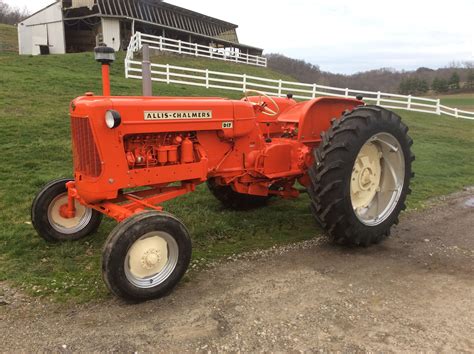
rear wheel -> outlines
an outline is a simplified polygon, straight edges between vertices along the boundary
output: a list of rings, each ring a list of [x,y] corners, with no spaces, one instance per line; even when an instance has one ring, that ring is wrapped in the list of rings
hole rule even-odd
[[[188,231],[180,220],[169,214],[151,211],[133,216],[116,226],[109,236],[104,247],[102,262],[102,272],[104,281],[111,292],[125,300],[134,301],[144,301],[165,296],[175,287],[187,270],[191,258],[192,246]]]
[[[100,225],[102,218],[102,214],[92,209],[86,207],[77,202],[75,204],[76,211],[74,218],[65,218],[60,211],[61,207],[68,204],[68,195],[66,183],[72,181],[72,179],[59,179],[50,182],[38,193],[32,204],[31,213],[32,224],[40,236],[48,242],[69,241],[74,241],[86,237],[95,232]]]
[[[239,193],[233,190],[231,186],[227,185],[218,185],[215,179],[211,178],[207,182],[208,187],[211,192],[222,204],[226,208],[236,210],[249,210],[259,208],[265,206],[271,198],[271,196],[259,196]]]
[[[398,216],[405,207],[406,196],[410,191],[409,186],[412,175],[411,165],[414,157],[410,150],[413,141],[407,134],[408,128],[395,113],[379,107],[365,106],[345,114],[341,119],[334,120],[330,129],[322,135],[323,141],[315,151],[315,163],[309,172],[312,183],[309,193],[312,201],[312,209],[315,217],[335,242],[367,246],[380,241],[389,235],[391,226],[398,222]]]

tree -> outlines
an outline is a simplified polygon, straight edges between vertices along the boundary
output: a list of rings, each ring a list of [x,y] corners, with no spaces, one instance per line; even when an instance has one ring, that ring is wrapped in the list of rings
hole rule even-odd
[[[444,93],[449,91],[449,88],[448,81],[444,79],[436,77],[433,81],[432,86],[433,91],[437,92],[438,93]]]
[[[418,91],[423,94],[428,92],[429,90],[429,85],[427,81],[423,79],[424,80],[419,80]]]
[[[404,95],[409,95],[422,94],[426,93],[429,89],[429,86],[426,80],[420,79],[416,77],[409,77],[402,79],[402,80],[399,87],[399,92]]]
[[[24,11],[19,9],[20,8],[13,8],[4,2],[4,0],[0,0],[0,23],[12,25],[15,25],[28,16],[28,12],[25,7]]]
[[[469,89],[474,90],[474,69],[469,69],[469,70],[464,88],[465,88]]]
[[[448,83],[449,87],[449,89],[454,90],[456,90],[460,88],[460,77],[458,73],[456,72],[454,72],[451,76]]]

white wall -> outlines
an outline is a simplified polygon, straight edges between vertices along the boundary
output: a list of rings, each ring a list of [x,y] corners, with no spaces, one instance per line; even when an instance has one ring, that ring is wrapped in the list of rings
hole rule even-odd
[[[117,19],[102,18],[102,25],[103,41],[107,46],[112,47],[117,52],[120,48],[121,41],[120,32],[120,21]]]
[[[40,50],[39,45],[49,45],[50,53],[53,54],[65,54],[65,45],[64,26],[62,20],[62,2],[57,2],[40,11],[18,24],[19,53],[23,55],[36,55],[40,54]]]

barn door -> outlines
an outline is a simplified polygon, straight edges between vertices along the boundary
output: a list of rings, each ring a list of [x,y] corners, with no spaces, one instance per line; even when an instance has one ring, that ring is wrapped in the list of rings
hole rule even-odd
[[[48,45],[48,32],[47,25],[36,25],[32,27],[32,36],[33,40],[32,45],[33,46],[32,51],[32,55],[36,55],[40,54],[40,45]]]

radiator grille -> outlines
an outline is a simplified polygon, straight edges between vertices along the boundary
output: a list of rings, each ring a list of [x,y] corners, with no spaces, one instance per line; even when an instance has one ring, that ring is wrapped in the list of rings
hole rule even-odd
[[[75,171],[87,176],[94,177],[100,176],[102,168],[100,159],[89,122],[88,118],[82,118],[72,117],[71,121],[71,125],[73,145],[73,149],[74,165]]]

